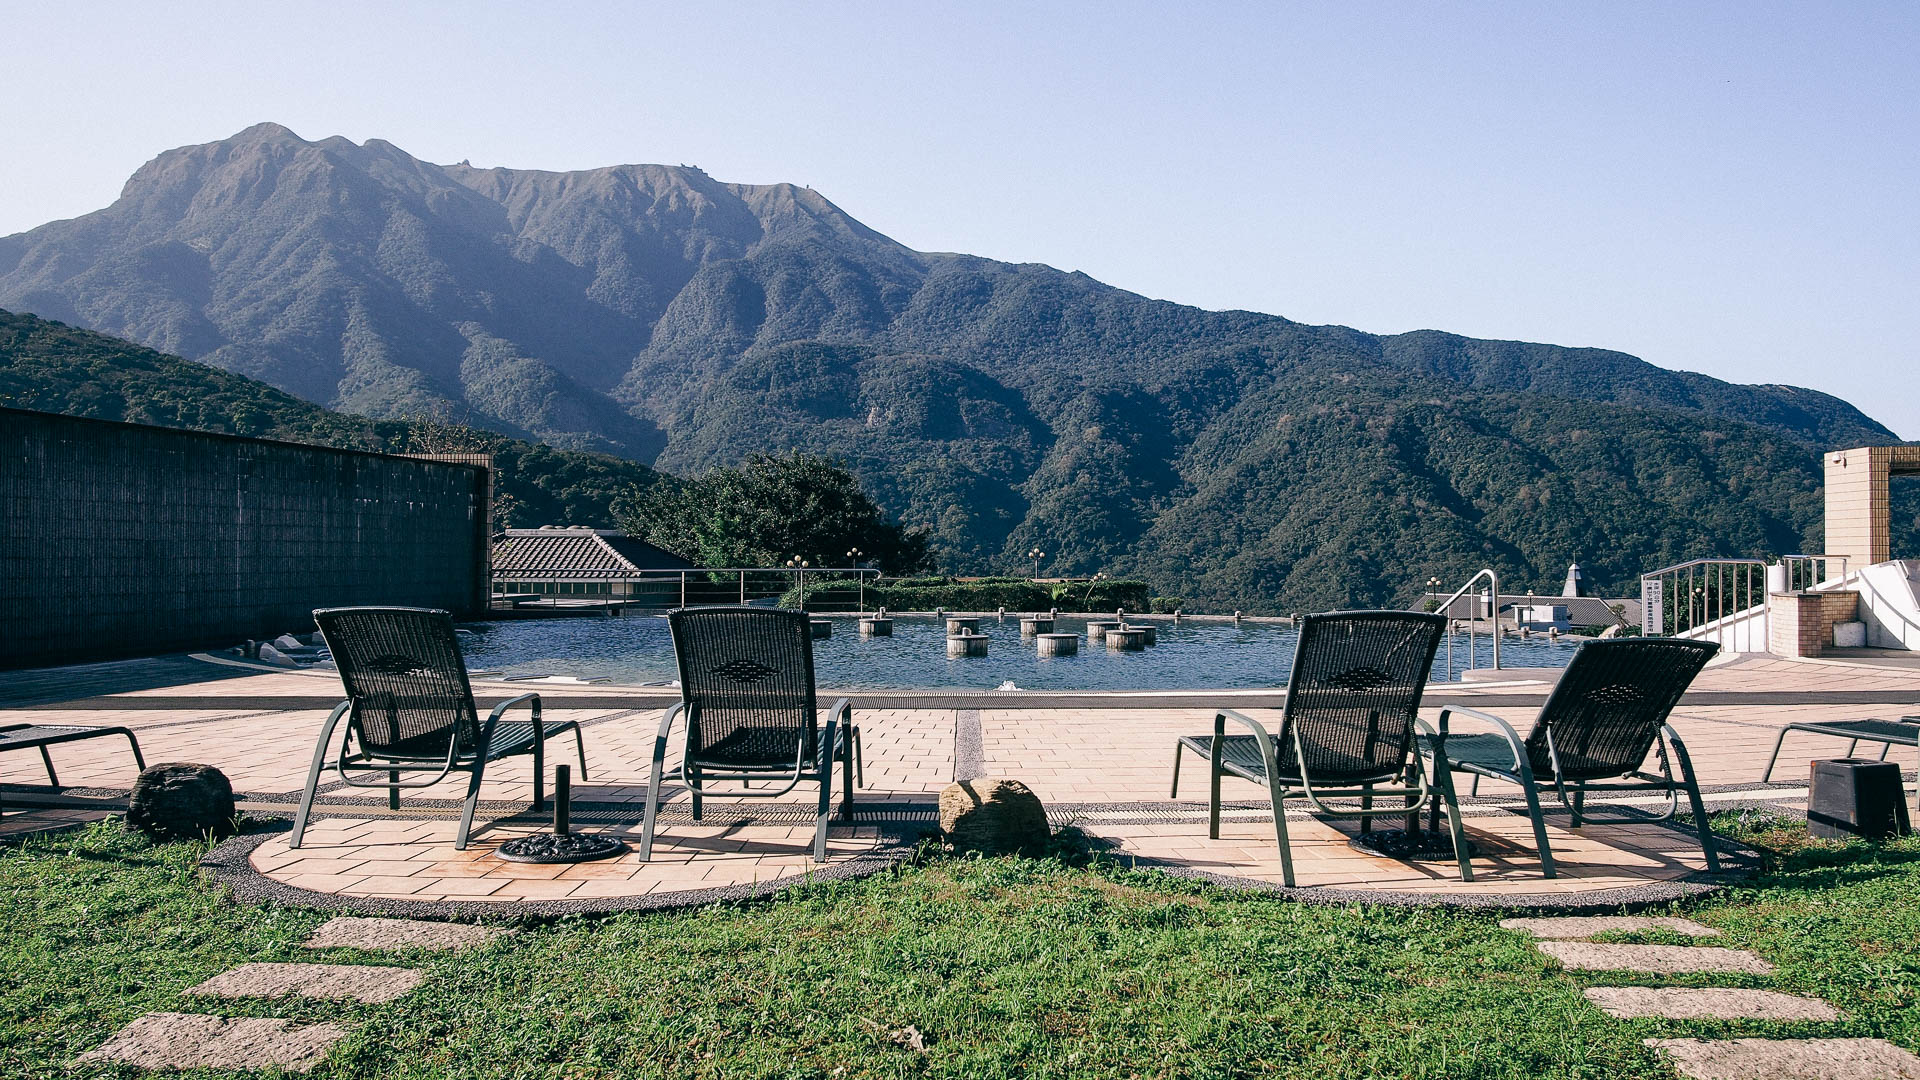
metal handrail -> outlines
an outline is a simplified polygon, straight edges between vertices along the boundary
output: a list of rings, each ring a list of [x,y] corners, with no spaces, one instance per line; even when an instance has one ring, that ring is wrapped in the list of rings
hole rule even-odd
[[[1489,611],[1492,624],[1492,669],[1497,670],[1501,667],[1500,656],[1501,637],[1498,616],[1500,591],[1498,573],[1491,568],[1483,568],[1438,606],[1437,610],[1451,617],[1452,603],[1468,593],[1483,577],[1489,581]],[[1473,669],[1475,633],[1477,614],[1470,611],[1468,625],[1468,670]],[[1453,669],[1453,634],[1450,629],[1447,638],[1447,656],[1446,681],[1451,681]]]
[[[792,577],[803,609],[805,605],[804,580],[807,573],[855,576],[859,591],[859,610],[864,612],[864,592],[867,579],[882,577],[882,571],[868,567],[776,567],[719,567],[639,569],[631,571],[588,571],[551,575],[555,580],[608,581],[639,581],[674,576],[678,578],[681,607],[687,606],[689,575],[737,574],[739,603],[747,603],[747,574],[778,574]],[[503,570],[495,567],[492,572],[493,581],[538,578],[543,576],[527,570]]]

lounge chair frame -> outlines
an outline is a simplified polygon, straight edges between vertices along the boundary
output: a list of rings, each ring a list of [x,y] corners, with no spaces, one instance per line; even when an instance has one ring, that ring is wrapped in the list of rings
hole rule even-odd
[[[24,749],[38,749],[50,786],[59,788],[60,784],[48,747],[65,743],[103,737],[126,737],[139,772],[145,770],[144,758],[134,733],[124,726],[94,726],[38,725],[30,723],[0,725],[0,752]],[[5,812],[4,797],[0,797],[0,814]]]
[[[1689,751],[1667,718],[1700,669],[1719,649],[1712,643],[1671,639],[1627,639],[1583,644],[1538,715],[1526,739],[1505,719],[1471,707],[1449,704],[1425,739],[1436,775],[1460,771],[1474,776],[1473,795],[1482,777],[1513,783],[1522,789],[1545,878],[1557,877],[1539,793],[1552,791],[1576,829],[1590,823],[1633,824],[1671,820],[1678,812],[1678,796],[1685,792],[1709,871],[1718,872],[1719,863]],[[1589,792],[1663,792],[1667,807],[1660,815],[1593,818],[1584,805]],[[1492,735],[1462,735],[1450,730],[1454,716],[1473,718],[1495,729]],[[1659,774],[1643,769],[1649,752],[1658,754]]]
[[[1219,839],[1223,777],[1230,774],[1267,786],[1285,885],[1296,885],[1285,812],[1287,800],[1302,800],[1322,816],[1358,818],[1366,831],[1375,817],[1415,815],[1437,797],[1446,810],[1461,880],[1473,881],[1465,835],[1450,777],[1441,772],[1429,778],[1418,751],[1418,705],[1448,621],[1440,614],[1364,610],[1303,616],[1278,737],[1252,718],[1229,708],[1215,712],[1213,735],[1177,739],[1170,796],[1177,799],[1182,755],[1190,751],[1209,761],[1209,838]],[[1354,723],[1364,714],[1367,720],[1360,739],[1336,748],[1339,734],[1354,735]],[[1375,807],[1376,798],[1402,798],[1401,805]],[[1227,736],[1229,721],[1245,729],[1247,734]],[[1358,800],[1358,806],[1334,806],[1328,800]],[[1343,756],[1351,760],[1345,768],[1330,763]]]
[[[741,787],[723,793],[735,798],[774,798],[809,780],[819,785],[813,853],[815,862],[825,862],[835,763],[843,768],[842,819],[854,817],[854,789],[865,784],[860,731],[846,697],[831,705],[823,728],[819,722],[813,666],[811,624],[806,612],[736,606],[680,608],[669,613],[683,698],[664,713],[656,735],[643,820],[639,859],[650,861],[663,779],[677,779],[689,789],[692,819],[702,820],[708,784],[737,782]],[[664,762],[674,724],[681,724],[684,739],[681,768],[667,775]],[[777,786],[753,791],[752,784],[767,781]]]
[[[572,731],[583,781],[588,777],[582,732],[576,722],[544,722],[539,694],[526,693],[495,706],[484,722],[480,722],[449,611],[391,606],[317,609],[313,616],[326,639],[349,696],[332,710],[319,735],[288,846],[301,847],[322,773],[330,765],[350,787],[387,789],[389,809],[399,809],[400,791],[429,787],[455,772],[466,772],[469,780],[455,843],[456,850],[467,849],[486,766],[492,761],[525,754],[533,757],[533,810],[544,806],[545,740]],[[528,705],[530,723],[502,723],[509,708]],[[334,761],[328,762],[335,732],[346,721]]]

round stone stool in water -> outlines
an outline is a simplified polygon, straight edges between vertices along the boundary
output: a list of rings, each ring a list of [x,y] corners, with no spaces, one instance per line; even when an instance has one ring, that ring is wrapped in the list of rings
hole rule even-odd
[[[1042,633],[1035,636],[1039,657],[1077,655],[1079,638],[1077,634],[1065,633]]]
[[[947,653],[948,657],[973,656],[987,656],[989,639],[987,635],[975,633],[960,633],[947,636]]]

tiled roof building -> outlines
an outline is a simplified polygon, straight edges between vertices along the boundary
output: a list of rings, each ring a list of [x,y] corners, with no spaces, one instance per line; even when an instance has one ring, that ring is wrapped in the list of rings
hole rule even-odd
[[[510,529],[491,549],[496,593],[624,597],[634,595],[633,583],[649,571],[674,571],[696,569],[695,564],[646,542],[615,531],[580,527],[548,526],[532,529]]]

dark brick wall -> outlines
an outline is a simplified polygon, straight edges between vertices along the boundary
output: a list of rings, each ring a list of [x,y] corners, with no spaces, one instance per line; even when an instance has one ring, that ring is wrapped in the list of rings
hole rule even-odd
[[[463,614],[483,610],[487,597],[487,472],[485,468],[14,410],[0,411],[0,668],[75,662],[224,645],[312,628],[311,609],[332,605],[391,604],[447,608]]]

